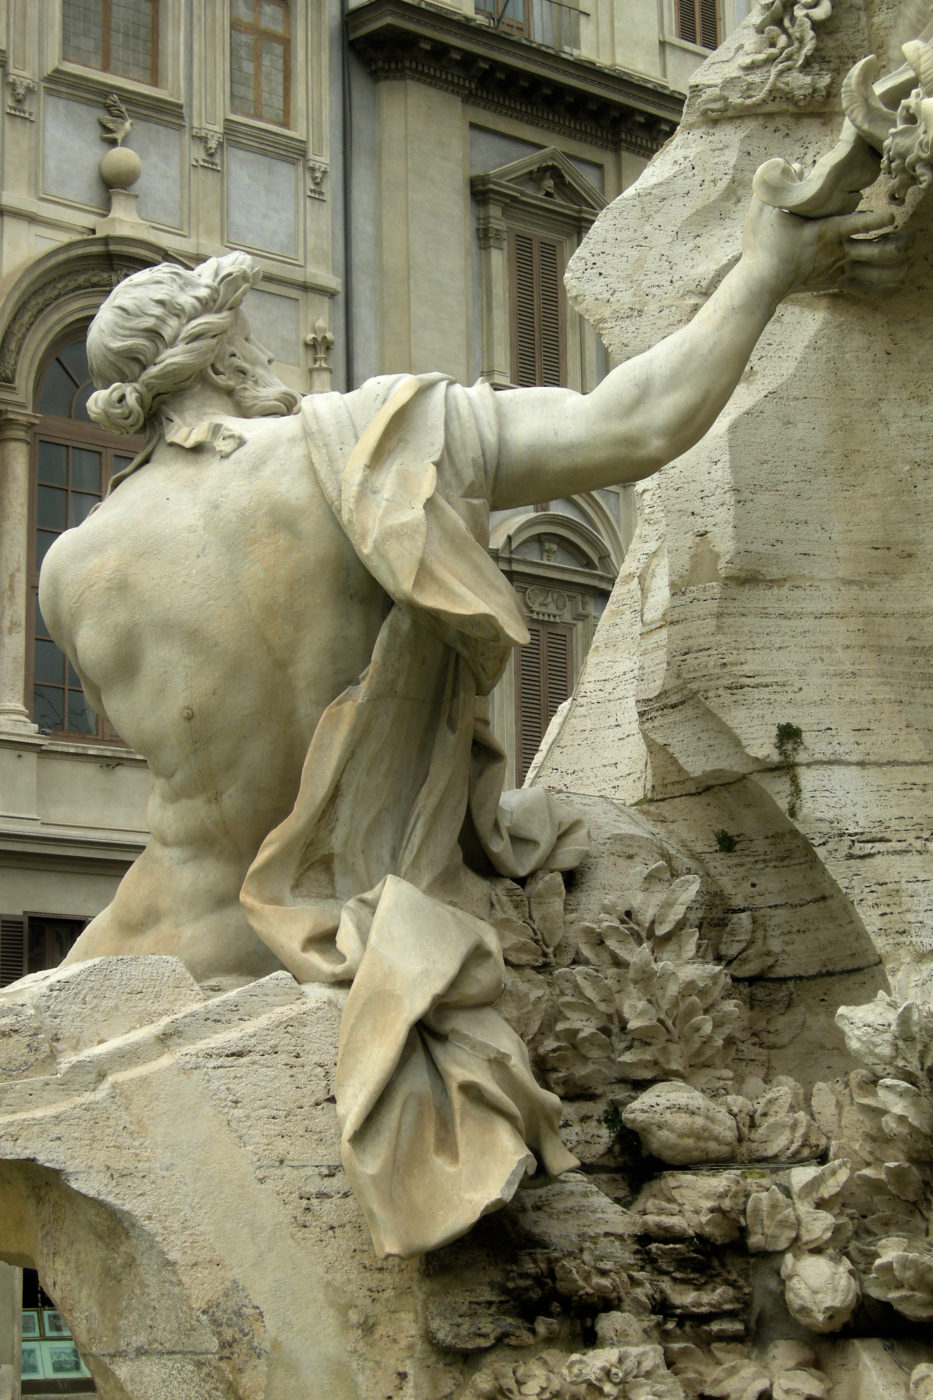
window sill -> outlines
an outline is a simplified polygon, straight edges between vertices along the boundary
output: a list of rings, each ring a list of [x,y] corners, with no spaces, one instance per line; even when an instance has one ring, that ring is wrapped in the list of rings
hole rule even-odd
[[[178,125],[184,125],[184,105],[182,99],[172,91],[106,72],[66,62],[62,62],[43,77],[43,85],[47,90],[66,96],[90,99],[101,105],[107,93],[114,92],[131,104],[130,116],[155,118],[163,121],[169,119]]]
[[[263,153],[293,158],[305,156],[308,146],[307,139],[292,128],[281,126],[238,114],[228,114],[224,121],[224,136],[240,145]]]

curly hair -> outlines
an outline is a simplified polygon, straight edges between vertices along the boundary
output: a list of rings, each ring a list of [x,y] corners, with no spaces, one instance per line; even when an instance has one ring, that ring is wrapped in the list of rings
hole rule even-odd
[[[193,271],[167,262],[131,275],[114,289],[96,315],[87,335],[88,361],[95,384],[100,386],[88,401],[88,415],[110,431],[127,434],[145,431],[163,401],[189,384],[213,363],[225,337],[235,328],[240,305],[247,291],[260,280],[260,271],[245,253],[236,252],[206,261]]]

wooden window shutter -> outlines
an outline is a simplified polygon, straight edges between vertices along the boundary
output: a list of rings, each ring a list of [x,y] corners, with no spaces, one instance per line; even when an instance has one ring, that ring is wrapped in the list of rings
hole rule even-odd
[[[719,11],[718,0],[677,0],[677,32],[679,37],[689,42],[711,49],[716,48],[720,42]]]
[[[566,346],[562,247],[556,240],[533,234],[509,230],[509,258],[511,349],[510,377],[513,383],[522,387],[538,385],[553,386],[563,385],[566,377]]]
[[[0,915],[0,987],[9,985],[24,975],[27,969],[26,940],[26,922],[24,916]]]
[[[523,781],[551,720],[559,707],[572,694],[572,629],[565,625],[544,623],[526,619],[531,641],[519,650],[516,671],[516,717],[519,781]]]

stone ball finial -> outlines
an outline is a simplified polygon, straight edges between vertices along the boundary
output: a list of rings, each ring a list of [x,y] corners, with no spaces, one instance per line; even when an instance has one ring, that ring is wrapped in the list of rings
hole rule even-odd
[[[125,146],[115,146],[104,154],[99,164],[100,174],[109,190],[126,189],[137,181],[141,173],[142,166],[140,158],[136,152]]]

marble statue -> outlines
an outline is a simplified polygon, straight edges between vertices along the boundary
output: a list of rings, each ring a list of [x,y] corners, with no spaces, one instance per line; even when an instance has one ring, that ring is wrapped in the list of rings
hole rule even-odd
[[[891,24],[890,0],[768,0],[698,73],[678,135],[587,235],[568,272],[568,290],[621,364],[596,391],[462,389],[437,375],[399,376],[301,400],[275,379],[239,308],[257,273],[243,254],[140,274],[115,289],[89,337],[100,421],[146,434],[147,446],[92,516],[50,551],[40,587],[43,611],[95,701],[154,770],[151,844],[64,966],[0,990],[0,1254],[39,1269],[104,1400],[711,1400],[933,1400],[933,941],[930,937],[929,529],[933,516],[928,399],[904,367],[923,363],[933,305],[933,204],[920,202],[929,176],[930,33],[916,27],[887,78],[863,60]],[[523,626],[483,547],[488,509],[638,477],[639,524],[573,701],[537,760],[538,786],[504,796],[483,700]],[[867,201],[897,207],[896,221],[849,212],[881,168]],[[830,287],[874,296],[797,296],[767,325],[782,296]]]
[[[510,1198],[537,1158],[551,1174],[575,1163],[557,1136],[558,1100],[535,1084],[523,1044],[492,1007],[501,986],[501,952],[461,853],[462,829],[496,871],[518,877],[544,865],[569,869],[583,854],[581,828],[535,788],[500,805],[500,767],[481,704],[525,630],[509,589],[486,555],[488,511],[645,477],[695,443],[722,410],[779,301],[790,292],[863,282],[872,290],[897,275],[902,249],[873,238],[890,220],[874,213],[805,221],[754,200],[746,222],[742,256],[688,326],[612,373],[587,397],[559,389],[465,389],[437,375],[381,377],[350,393],[298,397],[275,378],[239,307],[259,273],[243,253],[212,259],[192,272],[167,263],[132,276],[114,290],[91,325],[87,353],[97,385],[88,412],[110,430],[147,434],[147,445],[88,520],[55,543],[41,572],[40,603],[50,630],[73,664],[93,705],[151,764],[150,841],[106,910],[81,935],[70,962],[116,954],[175,954],[200,981],[229,986],[284,966],[301,982],[347,986],[336,1085],[344,1161],[380,1253],[416,1254],[462,1234],[479,1216]]]

